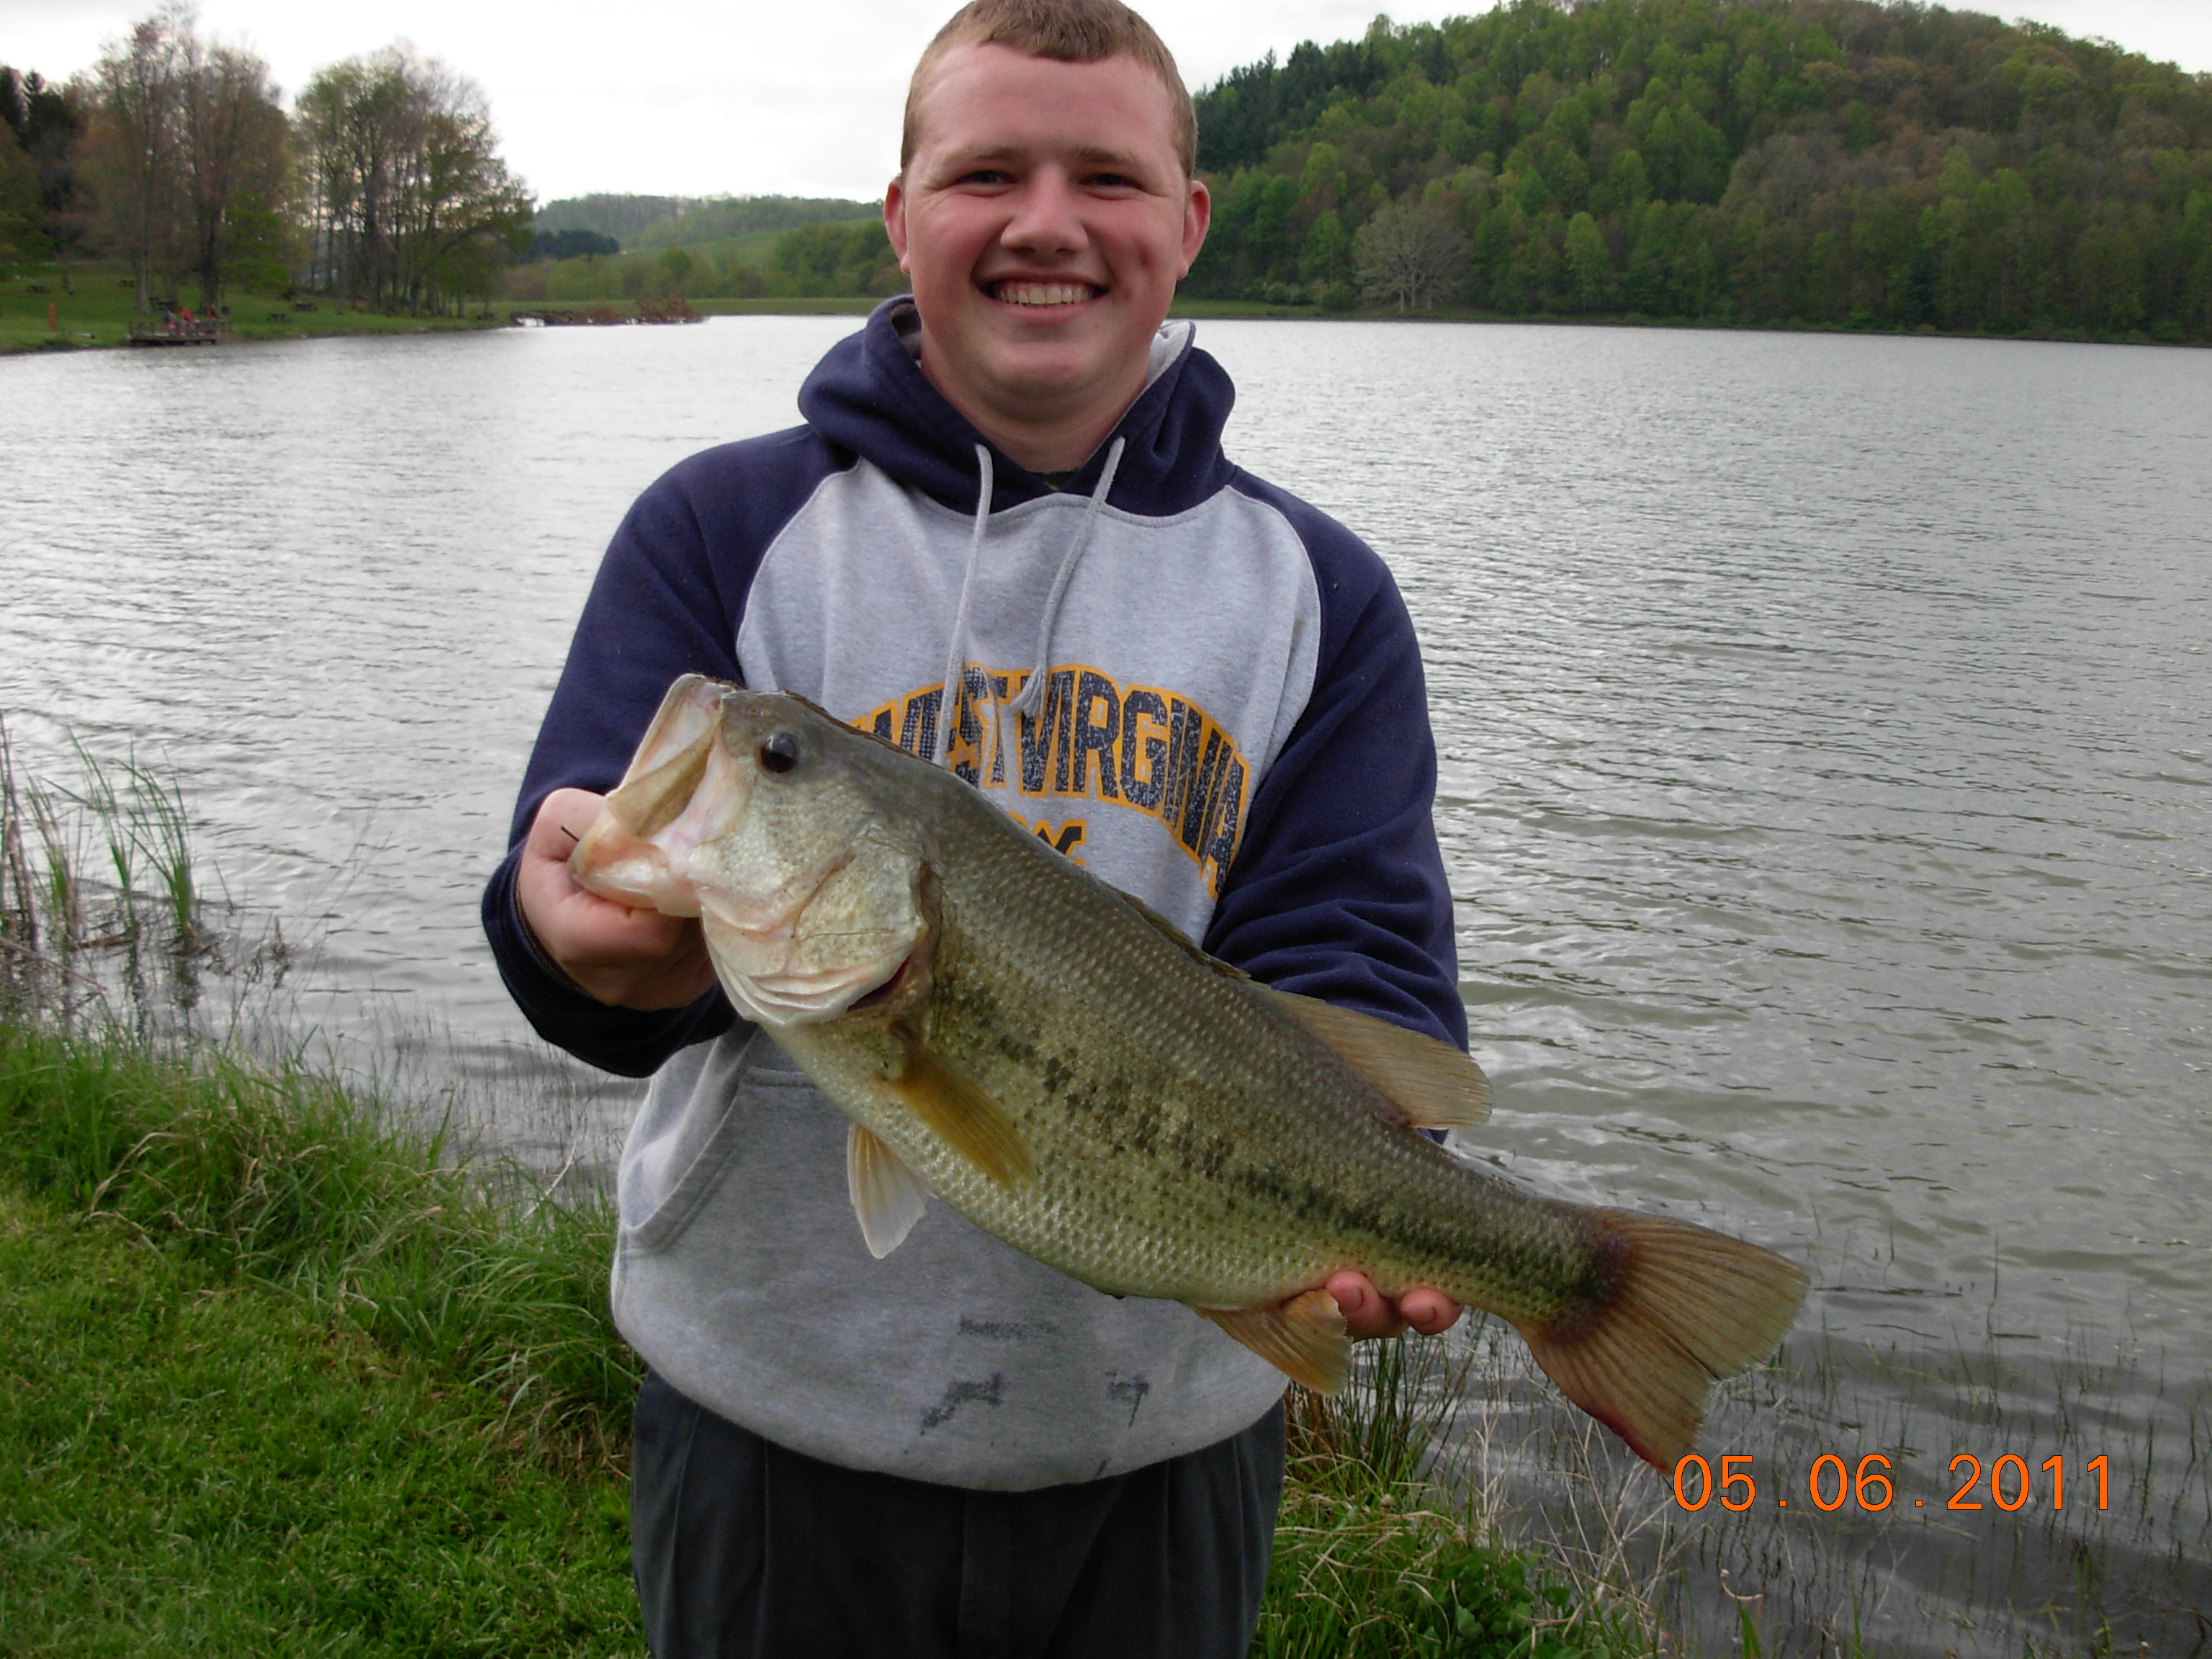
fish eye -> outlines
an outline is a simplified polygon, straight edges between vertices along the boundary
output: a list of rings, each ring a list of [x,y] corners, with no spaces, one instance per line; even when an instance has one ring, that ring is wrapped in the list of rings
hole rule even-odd
[[[759,763],[765,770],[778,774],[787,773],[796,767],[800,758],[800,746],[795,736],[788,732],[776,732],[763,742],[758,751]]]

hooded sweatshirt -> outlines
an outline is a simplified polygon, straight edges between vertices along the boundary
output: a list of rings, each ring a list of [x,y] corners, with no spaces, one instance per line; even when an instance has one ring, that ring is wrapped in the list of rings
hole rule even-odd
[[[545,1038],[605,1070],[653,1079],[621,1157],[612,1299],[617,1328],[653,1368],[690,1398],[781,1444],[835,1464],[972,1488],[1022,1490],[1110,1475],[1210,1444],[1256,1421],[1282,1393],[1281,1374],[1179,1304],[1107,1296],[1021,1255],[933,1202],[899,1249],[880,1262],[867,1253],[846,1193],[844,1116],[717,990],[686,1009],[650,1014],[599,1005],[549,962],[520,921],[514,888],[521,842],[548,793],[614,787],[672,678],[689,671],[797,695],[960,774],[1036,834],[1261,981],[1349,1006],[1465,1047],[1447,888],[1430,815],[1436,770],[1417,641],[1382,561],[1333,520],[1231,465],[1218,441],[1234,394],[1225,374],[1179,322],[1155,338],[1146,388],[1103,447],[1057,490],[991,447],[920,372],[911,301],[890,301],[824,357],[799,393],[803,427],[709,450],[674,467],[635,503],[605,555],[539,736],[483,914],[501,972],[521,1009]]]

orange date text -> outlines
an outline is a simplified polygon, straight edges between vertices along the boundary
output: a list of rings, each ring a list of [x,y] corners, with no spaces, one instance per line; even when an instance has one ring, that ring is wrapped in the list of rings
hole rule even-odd
[[[1986,1466],[1977,1455],[1962,1452],[1952,1459],[1948,1468],[1955,1486],[1940,1507],[1958,1512],[1993,1509],[2010,1512],[2046,1501],[2054,1510],[2065,1509],[2069,1475],[2063,1455],[2051,1456],[2033,1470],[2027,1459],[2014,1453],[1999,1455]],[[1866,1512],[1883,1511],[1905,1501],[1896,1490],[1891,1457],[1882,1453],[1868,1453],[1850,1463],[1836,1453],[1817,1456],[1807,1472],[1802,1492],[1784,1475],[1768,1476],[1769,1501],[1779,1508],[1789,1508],[1795,1498],[1826,1513],[1851,1506]],[[1723,1455],[1715,1465],[1699,1454],[1681,1457],[1673,1471],[1673,1492],[1679,1507],[1692,1512],[1704,1510],[1717,1497],[1723,1510],[1740,1513],[1759,1503],[1760,1480],[1754,1457],[1747,1454]],[[2078,1465],[2073,1483],[2077,1503],[2088,1495],[2085,1482],[2093,1482],[2096,1508],[2108,1508],[2108,1457],[2101,1455]],[[1936,1507],[1937,1498],[1914,1497],[1909,1505],[1917,1509]]]

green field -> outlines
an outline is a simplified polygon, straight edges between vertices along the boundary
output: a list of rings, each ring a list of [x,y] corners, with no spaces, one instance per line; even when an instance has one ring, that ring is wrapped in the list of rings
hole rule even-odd
[[[118,264],[106,262],[72,266],[66,291],[56,266],[33,264],[0,272],[0,351],[118,345],[125,342],[130,324],[136,319],[134,283]],[[234,294],[228,300],[233,337],[240,339],[267,339],[351,334],[405,334],[468,329],[489,325],[472,313],[469,318],[396,316],[343,310],[330,299],[312,300],[313,309],[301,310],[281,296]]]

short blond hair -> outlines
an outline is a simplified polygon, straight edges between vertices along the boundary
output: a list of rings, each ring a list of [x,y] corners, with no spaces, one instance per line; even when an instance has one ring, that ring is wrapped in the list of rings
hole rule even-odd
[[[1132,58],[1158,76],[1170,94],[1173,141],[1186,177],[1195,175],[1198,131],[1194,105],[1170,52],[1147,21],[1120,0],[971,0],[945,25],[923,52],[912,76],[905,104],[901,156],[901,173],[909,165],[917,143],[917,103],[933,70],[947,52],[961,45],[1000,45],[1034,57],[1079,64],[1095,63],[1123,54]]]

